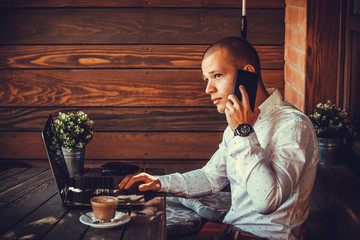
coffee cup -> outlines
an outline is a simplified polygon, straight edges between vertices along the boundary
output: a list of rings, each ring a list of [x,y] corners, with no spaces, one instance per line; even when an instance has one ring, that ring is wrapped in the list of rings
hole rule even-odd
[[[110,196],[97,196],[90,199],[91,204],[94,215],[96,219],[104,221],[108,221],[114,218],[116,208],[118,204],[118,200],[116,197]]]

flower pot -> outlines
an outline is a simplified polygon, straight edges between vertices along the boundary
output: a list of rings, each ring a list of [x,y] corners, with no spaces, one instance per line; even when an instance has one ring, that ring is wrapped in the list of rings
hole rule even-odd
[[[343,139],[341,138],[322,138],[318,137],[319,155],[320,159],[319,164],[325,164],[330,165],[339,163],[339,161],[341,158],[341,152],[343,144]]]
[[[62,147],[62,150],[65,160],[68,171],[71,178],[80,176],[83,173],[84,169],[85,149],[86,148],[75,148],[69,151],[65,149],[67,148]]]

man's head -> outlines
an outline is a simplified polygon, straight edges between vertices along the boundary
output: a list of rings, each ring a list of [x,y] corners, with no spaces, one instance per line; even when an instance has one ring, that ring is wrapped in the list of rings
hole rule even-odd
[[[227,96],[233,92],[233,88],[235,75],[237,69],[241,69],[249,71],[256,72],[260,77],[260,63],[258,55],[256,51],[249,43],[242,39],[237,37],[229,37],[219,41],[210,46],[204,53],[202,63],[203,79],[207,82],[206,93],[211,95],[211,99],[216,106],[219,113],[224,113],[227,100]]]
[[[253,66],[256,73],[260,75],[260,61],[257,52],[252,45],[245,40],[239,37],[229,37],[218,41],[213,44],[205,51],[203,55],[203,59],[210,55],[219,48],[223,48],[227,50],[234,66],[238,69],[243,69],[249,64]]]

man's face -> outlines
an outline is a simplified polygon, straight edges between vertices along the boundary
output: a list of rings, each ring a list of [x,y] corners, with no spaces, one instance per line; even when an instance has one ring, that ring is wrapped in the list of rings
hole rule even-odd
[[[215,50],[203,59],[202,64],[203,79],[207,82],[207,86],[205,92],[211,96],[211,100],[217,107],[217,111],[224,114],[229,94],[233,93],[234,78],[236,72],[236,68],[231,60],[232,59],[228,54],[226,49],[220,48],[216,48]]]

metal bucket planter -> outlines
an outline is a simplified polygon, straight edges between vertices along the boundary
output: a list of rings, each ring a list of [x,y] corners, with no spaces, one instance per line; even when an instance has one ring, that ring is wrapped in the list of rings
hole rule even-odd
[[[339,162],[341,158],[341,152],[343,144],[343,139],[339,138],[322,138],[318,137],[319,155],[320,159],[319,164],[325,164],[330,165],[339,163]]]
[[[77,177],[81,175],[83,173],[84,169],[85,149],[86,148],[75,148],[70,151],[69,151],[62,147],[62,151],[65,159],[66,165],[70,175],[70,177]]]

